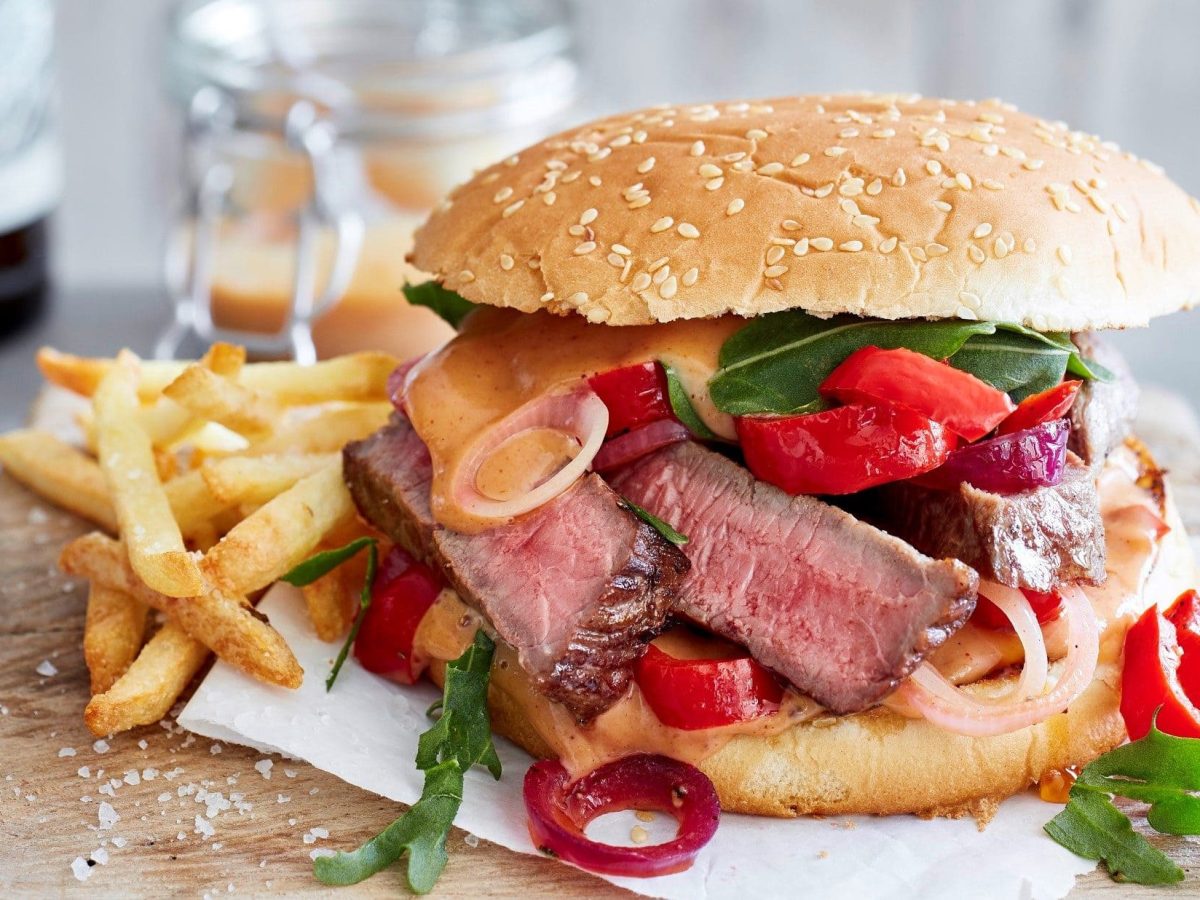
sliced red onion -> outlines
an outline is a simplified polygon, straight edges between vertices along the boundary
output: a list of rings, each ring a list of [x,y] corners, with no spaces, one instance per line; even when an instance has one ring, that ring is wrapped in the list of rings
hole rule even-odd
[[[390,374],[386,383],[388,397],[394,408],[408,416],[406,398],[408,389],[413,379],[419,372],[422,364],[431,359],[435,355],[431,352],[408,360],[399,364]]]
[[[540,507],[567,489],[587,471],[603,442],[608,422],[608,411],[604,402],[583,382],[565,389],[552,390],[528,402],[488,429],[473,442],[450,477],[450,497],[466,513],[482,519],[508,519]],[[575,438],[581,446],[580,451],[561,469],[526,493],[507,500],[496,500],[483,495],[476,486],[480,467],[500,445],[520,434],[537,429],[552,429],[561,431]]]
[[[976,697],[956,687],[929,663],[923,663],[893,695],[901,706],[913,710],[937,726],[953,733],[976,737],[985,737],[1009,733],[1038,723],[1063,710],[1086,689],[1095,674],[1099,651],[1099,626],[1090,602],[1078,587],[1065,587],[1058,590],[1064,601],[1064,614],[1068,620],[1068,650],[1057,681],[1049,692],[1036,697],[1015,701],[1007,697],[992,701]]]
[[[1009,620],[1022,645],[1024,658],[1020,677],[1013,695],[1015,699],[1024,699],[1038,696],[1044,691],[1048,677],[1049,661],[1046,645],[1041,626],[1030,602],[1020,590],[991,582],[982,582],[979,589]]]
[[[666,446],[691,439],[691,434],[686,427],[674,419],[662,419],[638,427],[605,442],[595,457],[593,466],[596,471],[603,472],[621,467]]]
[[[662,756],[643,754],[623,758],[604,765],[570,785],[567,770],[557,761],[543,760],[532,764],[525,777],[523,790],[531,837],[538,848],[589,871],[611,875],[650,877],[685,871],[716,832],[721,808],[712,782],[694,766]],[[677,837],[662,844],[630,847],[608,845],[593,841],[583,833],[588,823],[605,813],[623,810],[659,811],[673,816],[679,824]]]
[[[1060,484],[1065,470],[1067,443],[1070,428],[1067,419],[1058,419],[1026,429],[965,446],[953,452],[944,465],[920,477],[920,483],[939,488],[952,489],[965,482],[983,490],[1001,493],[1014,493],[1040,487]]]

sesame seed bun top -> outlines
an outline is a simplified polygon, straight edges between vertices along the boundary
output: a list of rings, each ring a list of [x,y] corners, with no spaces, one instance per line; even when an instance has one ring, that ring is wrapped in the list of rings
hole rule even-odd
[[[1152,164],[1099,139],[1019,112],[1011,105],[863,94],[653,108],[598,120],[535,145],[483,171],[455,190],[418,233],[411,261],[472,301],[529,311],[576,312],[595,322],[624,325],[733,314],[751,316],[796,307],[821,315],[848,313],[888,318],[951,317],[1019,322],[1040,330],[1083,330],[1144,325],[1150,317],[1200,302],[1200,206]]]

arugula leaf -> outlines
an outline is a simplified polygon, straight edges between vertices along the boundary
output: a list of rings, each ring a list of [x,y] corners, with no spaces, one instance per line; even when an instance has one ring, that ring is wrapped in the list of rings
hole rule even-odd
[[[689,542],[689,538],[677,530],[667,522],[659,518],[622,495],[622,503],[638,517],[656,530],[667,541],[678,547],[682,547]]]
[[[1153,727],[1144,738],[1120,747],[1100,757],[1082,770],[1073,791],[1118,795],[1150,804],[1147,816],[1149,824],[1158,832],[1181,835],[1200,835],[1200,740],[1171,736]]]
[[[421,799],[383,831],[356,850],[314,859],[314,876],[325,885],[355,885],[396,862],[408,852],[407,876],[410,888],[419,895],[430,892],[447,863],[446,840],[462,800],[465,771],[475,764],[484,764],[495,778],[500,779],[501,767],[492,741],[486,700],[494,643],[482,630],[477,631],[471,646],[457,659],[447,664],[441,716],[436,724],[420,736],[416,763],[426,773]]]
[[[467,314],[475,309],[476,305],[434,281],[428,281],[417,285],[406,283],[402,290],[408,302],[412,305],[429,308],[456,329]]]
[[[688,393],[674,368],[662,361],[668,388],[668,399],[676,417],[697,439],[706,440],[718,440],[719,438],[703,421],[695,410]]]
[[[1064,809],[1043,827],[1057,843],[1084,858],[1102,861],[1114,878],[1144,884],[1167,884],[1181,881],[1185,874],[1161,852],[1134,830],[1128,818],[1116,808],[1105,794],[1078,791],[1073,788],[1070,801]]]
[[[977,335],[966,342],[962,349],[949,359],[950,364],[1009,394],[1016,403],[1028,396],[1053,387],[1062,381],[1071,354],[1067,350],[1019,333],[998,333],[990,335]]]
[[[362,623],[371,602],[372,590],[378,563],[378,551],[376,539],[369,537],[360,537],[340,548],[318,553],[299,564],[280,578],[285,582],[300,587],[310,584],[351,558],[364,548],[368,548],[368,563],[363,585],[360,590],[359,610],[326,680],[327,692],[331,689],[361,628]]]

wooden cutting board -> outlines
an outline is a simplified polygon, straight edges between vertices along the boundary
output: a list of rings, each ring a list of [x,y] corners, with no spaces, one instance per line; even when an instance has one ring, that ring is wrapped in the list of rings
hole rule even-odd
[[[262,754],[234,745],[224,745],[155,725],[96,744],[80,718],[89,694],[81,644],[85,597],[82,587],[58,573],[54,564],[60,547],[89,526],[49,506],[0,474],[0,778],[0,887],[6,896],[85,895],[89,897],[330,894],[311,875],[310,852],[317,847],[349,848],[374,834],[399,814],[402,807],[342,782],[306,764],[278,759],[266,770]],[[434,896],[449,897],[555,895],[566,899],[630,895],[602,881],[551,860],[515,854],[456,831],[449,842],[450,861]],[[1185,404],[1165,394],[1146,397],[1139,432],[1171,470],[1176,494],[1190,531],[1200,534],[1200,427]],[[1080,880],[1072,897],[1136,892],[1139,897],[1175,896],[1200,888],[1200,844],[1152,834],[1151,839],[1188,870],[1188,881],[1173,889],[1129,888],[1098,871]],[[339,889],[338,896],[403,896],[403,875],[397,868],[354,888]],[[98,850],[107,851],[107,863],[90,866],[84,883],[71,870],[76,856],[86,860]],[[101,830],[102,803],[110,804],[120,819]]]

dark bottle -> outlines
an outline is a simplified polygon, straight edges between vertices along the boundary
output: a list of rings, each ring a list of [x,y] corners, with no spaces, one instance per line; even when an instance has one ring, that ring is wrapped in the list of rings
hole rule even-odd
[[[31,319],[44,303],[48,284],[47,221],[60,196],[62,185],[61,156],[53,120],[53,9],[50,0],[0,0],[0,335]]]

